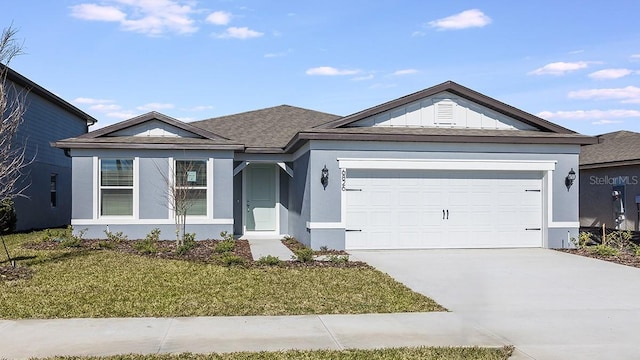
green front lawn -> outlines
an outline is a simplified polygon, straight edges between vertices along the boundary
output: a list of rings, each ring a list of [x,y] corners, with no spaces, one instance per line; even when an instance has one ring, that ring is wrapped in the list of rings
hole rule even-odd
[[[193,354],[189,353],[175,354],[131,355],[123,355],[107,357],[59,357],[51,359],[67,360],[74,359],[91,360],[95,359],[118,360],[247,360],[251,359],[270,360],[289,360],[300,359],[313,360],[317,359],[350,360],[418,359],[431,360],[507,360],[513,352],[513,347],[506,346],[501,348],[455,347],[431,347],[397,348],[366,350],[358,350],[352,349],[339,351],[335,350],[315,350],[301,351],[295,350],[276,352],[244,352],[220,354]]]
[[[34,271],[33,278],[26,280],[0,281],[0,318],[8,319],[25,318],[122,317],[162,317],[179,316],[333,314],[441,311],[445,310],[432,300],[414,292],[381,272],[365,267],[344,268],[322,267],[287,268],[283,267],[225,267],[213,264],[152,258],[106,250],[67,249],[49,250],[35,250],[23,248],[22,244],[41,239],[43,232],[5,236],[13,256],[19,259],[18,266],[30,266]],[[0,259],[6,258],[2,252]]]

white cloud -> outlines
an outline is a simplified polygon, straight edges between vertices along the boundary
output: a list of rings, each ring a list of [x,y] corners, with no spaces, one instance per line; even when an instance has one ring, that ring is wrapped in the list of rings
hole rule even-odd
[[[591,123],[594,125],[605,125],[623,123],[623,121],[619,120],[598,120],[600,121],[595,121]]]
[[[629,118],[636,117],[640,118],[640,110],[618,109],[613,109],[611,110],[584,110],[562,111],[544,111],[537,114],[537,116],[547,119],[556,119],[579,120],[608,120],[618,118]]]
[[[81,4],[71,6],[71,16],[84,20],[97,21],[105,21],[118,22],[122,21],[126,18],[126,14],[116,7],[110,6],[105,6],[89,3]]]
[[[105,99],[97,99],[91,98],[79,97],[71,101],[74,103],[79,104],[104,104],[111,103],[115,102],[113,100]]]
[[[418,70],[414,69],[401,69],[403,70],[398,70],[391,74],[394,76],[399,76],[413,74],[418,73]]]
[[[228,12],[224,11],[216,11],[207,16],[206,21],[212,24],[217,25],[227,25],[231,20],[232,14]]]
[[[228,27],[224,33],[216,35],[219,38],[227,38],[246,39],[260,37],[264,35],[264,33],[249,29],[248,27]]]
[[[91,3],[78,4],[71,7],[71,16],[90,21],[107,21],[118,22],[123,30],[137,32],[152,36],[156,36],[168,33],[188,34],[196,32],[198,28],[194,25],[195,21],[190,16],[197,11],[191,7],[194,2],[182,0],[104,0],[105,5],[99,5]]]
[[[491,23],[492,19],[486,15],[481,11],[477,9],[470,9],[454,15],[428,22],[429,26],[438,30],[456,30],[475,27],[483,27]]]
[[[631,55],[631,58],[634,59],[640,59],[640,54],[635,54]]]
[[[294,51],[291,49],[287,49],[289,50],[273,53],[268,53],[264,55],[265,58],[269,58],[282,57],[286,56]]]
[[[426,33],[422,31],[415,31],[410,35],[413,37],[422,37],[426,35]]]
[[[615,79],[623,77],[631,74],[635,71],[629,69],[621,68],[616,69],[612,68],[610,69],[605,69],[594,72],[588,75],[590,77],[594,79],[600,80],[611,79]]]
[[[134,117],[139,114],[129,111],[123,111],[121,112],[111,112],[106,114],[106,116],[113,118],[121,119],[124,120],[129,119]]]
[[[623,103],[640,103],[640,88],[633,86],[629,86],[622,88],[611,88],[589,89],[568,92],[568,97],[574,99],[583,99],[606,100],[619,100]]]
[[[338,69],[333,67],[325,66],[307,69],[306,73],[308,75],[331,76],[348,75],[354,75],[360,73],[360,70]]]
[[[89,109],[92,110],[102,112],[109,112],[116,111],[121,109],[121,106],[120,106],[116,104],[106,104],[102,103],[104,104],[95,104],[90,106]]]
[[[144,105],[136,107],[136,109],[143,111],[156,111],[160,110],[171,109],[175,107],[174,104],[168,103],[149,103]]]
[[[374,78],[374,75],[372,74],[368,74],[370,75],[361,76],[352,78],[351,80],[356,81],[363,81],[370,80]]]
[[[544,66],[528,73],[531,75],[563,75],[568,72],[574,71],[587,68],[591,64],[597,63],[598,62],[579,61],[577,62],[556,62],[548,64]]]

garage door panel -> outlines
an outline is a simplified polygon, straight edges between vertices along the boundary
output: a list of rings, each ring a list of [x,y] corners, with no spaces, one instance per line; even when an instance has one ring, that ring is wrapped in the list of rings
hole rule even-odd
[[[362,230],[361,232],[348,232],[346,247],[351,249],[430,248],[499,247],[540,247],[542,243],[541,231],[527,231],[526,228],[542,228],[542,211],[541,172],[444,171],[396,170],[347,170],[347,187],[363,190],[346,192],[347,210],[347,227]]]

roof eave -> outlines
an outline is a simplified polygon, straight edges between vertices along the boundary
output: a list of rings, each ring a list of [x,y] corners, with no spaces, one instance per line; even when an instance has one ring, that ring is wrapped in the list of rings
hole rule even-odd
[[[0,64],[0,69],[3,69],[7,71],[7,79],[16,84],[24,88],[28,91],[38,95],[70,112],[84,121],[88,127],[98,122],[98,120],[78,108],[29,79],[4,64]]]
[[[619,167],[623,166],[627,166],[640,165],[640,159],[633,159],[631,160],[626,160],[606,162],[596,163],[584,164],[580,164],[579,167],[580,170],[596,169],[601,168]]]
[[[405,142],[429,142],[452,143],[493,143],[516,144],[568,144],[579,145],[596,143],[597,139],[592,137],[582,136],[578,137],[570,136],[565,137],[537,136],[512,136],[458,135],[416,134],[386,134],[342,133],[306,132],[300,132],[288,143],[284,150],[287,153],[295,151],[303,145],[306,141],[313,140],[331,140],[354,141],[382,141]]]
[[[179,150],[221,150],[238,151],[244,150],[244,146],[237,144],[182,144],[138,143],[108,143],[86,142],[67,142],[61,141],[51,143],[51,146],[62,149],[132,149]]]

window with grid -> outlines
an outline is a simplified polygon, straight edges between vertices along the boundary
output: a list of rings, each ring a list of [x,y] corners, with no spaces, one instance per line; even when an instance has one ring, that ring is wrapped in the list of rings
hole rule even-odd
[[[100,164],[100,214],[103,216],[133,216],[133,159],[101,159]]]
[[[176,195],[184,201],[187,215],[196,215],[207,216],[207,162],[204,160],[175,160],[175,177]]]

